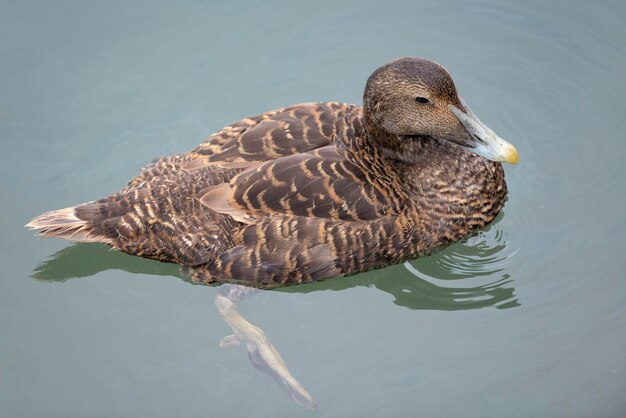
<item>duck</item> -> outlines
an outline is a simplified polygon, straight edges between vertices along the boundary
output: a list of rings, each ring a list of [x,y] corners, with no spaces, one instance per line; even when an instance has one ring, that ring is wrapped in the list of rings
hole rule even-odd
[[[262,288],[299,284],[350,275],[428,255],[456,241],[464,239],[492,222],[502,209],[508,194],[502,162],[517,164],[518,151],[479,120],[458,93],[450,73],[439,63],[416,57],[400,57],[376,69],[365,83],[362,106],[338,102],[320,102],[299,104],[248,117],[221,129],[191,151],[154,160],[122,189],[108,197],[44,213],[25,225],[42,236],[62,238],[70,241],[103,243],[131,255],[182,265],[195,283],[213,285],[227,282]]]

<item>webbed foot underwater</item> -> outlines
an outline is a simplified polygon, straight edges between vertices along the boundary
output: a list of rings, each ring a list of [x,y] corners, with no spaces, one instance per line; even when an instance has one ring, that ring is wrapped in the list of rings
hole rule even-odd
[[[375,269],[427,254],[443,246],[463,238],[490,223],[501,210],[508,194],[501,162],[517,163],[518,151],[483,124],[459,96],[448,72],[440,64],[417,58],[400,58],[377,69],[367,80],[362,106],[333,102],[300,104],[245,118],[219,131],[189,153],[161,158],[145,168],[121,190],[109,197],[39,215],[27,225],[43,236],[64,238],[72,241],[104,243],[130,254],[188,266],[195,280],[202,283],[235,282],[261,287],[303,283]]]

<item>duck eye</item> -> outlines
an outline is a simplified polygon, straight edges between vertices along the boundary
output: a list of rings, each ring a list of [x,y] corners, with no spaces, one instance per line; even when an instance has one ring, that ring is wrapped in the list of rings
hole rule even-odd
[[[429,101],[428,99],[424,97],[419,97],[419,96],[415,98],[416,102],[421,104],[425,104],[429,103]]]

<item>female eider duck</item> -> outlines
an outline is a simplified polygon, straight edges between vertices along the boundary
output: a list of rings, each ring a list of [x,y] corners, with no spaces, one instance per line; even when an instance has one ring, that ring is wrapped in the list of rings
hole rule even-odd
[[[164,157],[147,166],[125,188],[109,197],[40,215],[27,225],[46,237],[58,237],[74,241],[104,243],[130,254],[188,266],[195,281],[205,283],[233,282],[262,287],[303,283],[375,269],[427,254],[440,247],[463,238],[492,221],[504,206],[507,190],[501,162],[517,163],[518,151],[482,123],[459,96],[448,72],[439,64],[419,58],[400,58],[377,69],[367,80],[362,106],[332,102],[299,104],[244,119],[226,127],[186,154]]]

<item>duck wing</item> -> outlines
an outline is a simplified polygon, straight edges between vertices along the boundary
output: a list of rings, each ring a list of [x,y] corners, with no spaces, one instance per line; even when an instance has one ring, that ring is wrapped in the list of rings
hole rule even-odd
[[[229,181],[213,186],[200,193],[198,198],[201,203],[212,210],[232,217],[242,223],[251,224],[273,216],[292,216],[333,219],[347,221],[372,220],[398,211],[401,204],[390,191],[390,184],[382,183],[360,164],[356,164],[346,157],[345,147],[341,143],[328,145],[312,151],[276,159],[243,171]]]
[[[233,236],[236,245],[218,255],[216,260],[193,269],[193,280],[205,283],[224,281],[266,287],[319,280],[383,266],[398,258],[397,249],[405,249],[414,244],[406,240],[413,238],[415,225],[406,213],[406,198],[399,180],[374,153],[359,154],[366,148],[366,144],[347,144],[339,142],[307,152],[279,158],[241,172],[227,183],[210,187],[198,197],[199,202],[213,212],[220,213],[246,225]],[[351,142],[359,142],[358,136]]]

